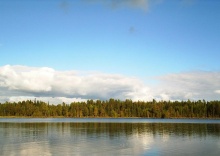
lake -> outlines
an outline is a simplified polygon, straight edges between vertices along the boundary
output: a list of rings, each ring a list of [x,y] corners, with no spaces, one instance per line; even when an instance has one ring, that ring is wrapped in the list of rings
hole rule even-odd
[[[220,120],[192,119],[160,119],[126,118],[124,119],[106,118],[28,118],[0,118],[0,156],[7,156],[13,155],[31,156],[35,155],[50,156],[56,156],[61,155],[65,156],[72,155],[80,155],[84,156],[91,155],[138,155],[142,156],[165,155],[184,155],[202,156],[200,155],[216,156],[220,155]]]

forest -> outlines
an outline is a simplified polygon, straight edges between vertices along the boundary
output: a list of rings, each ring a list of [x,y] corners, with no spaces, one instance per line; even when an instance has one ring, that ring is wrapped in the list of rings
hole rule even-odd
[[[73,102],[69,104],[62,103],[57,105],[51,104],[41,101],[36,100],[32,101],[31,100],[16,102],[10,102],[0,103],[0,116],[5,117],[71,117],[78,118],[89,117],[93,118],[98,117],[111,117],[115,118],[120,117],[126,118],[127,117],[155,118],[220,118],[220,101],[207,101],[203,100],[193,101],[188,100],[186,101],[158,101],[154,100],[146,102],[142,101],[133,101],[128,99],[123,101],[114,99],[110,99],[105,101],[97,100],[87,100],[87,102]]]

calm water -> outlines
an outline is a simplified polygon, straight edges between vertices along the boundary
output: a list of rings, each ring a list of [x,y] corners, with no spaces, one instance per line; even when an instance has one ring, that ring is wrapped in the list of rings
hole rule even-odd
[[[0,118],[0,155],[5,156],[16,155],[38,155],[61,155],[65,156],[72,155],[140,155],[191,155],[195,156],[210,155],[220,156],[220,120],[203,120],[171,119],[72,119],[68,118],[52,119],[8,119]]]

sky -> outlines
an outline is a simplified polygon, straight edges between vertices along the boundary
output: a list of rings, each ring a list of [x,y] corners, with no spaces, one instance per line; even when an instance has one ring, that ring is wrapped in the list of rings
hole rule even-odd
[[[108,100],[110,98],[149,101],[153,99],[160,100],[197,100],[201,99],[210,100],[220,100],[220,0],[214,0],[90,0],[9,0],[0,0],[0,102],[33,99],[37,99],[54,103],[81,101],[92,99]]]

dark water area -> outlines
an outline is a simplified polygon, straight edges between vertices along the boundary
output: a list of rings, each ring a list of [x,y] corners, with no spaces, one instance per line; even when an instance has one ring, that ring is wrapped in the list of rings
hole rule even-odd
[[[0,121],[0,155],[6,156],[11,155],[83,155],[192,155],[196,156],[207,155],[220,155],[220,120],[176,119],[99,119],[73,119],[69,118],[49,119],[30,119],[26,118],[20,119],[2,119]]]

